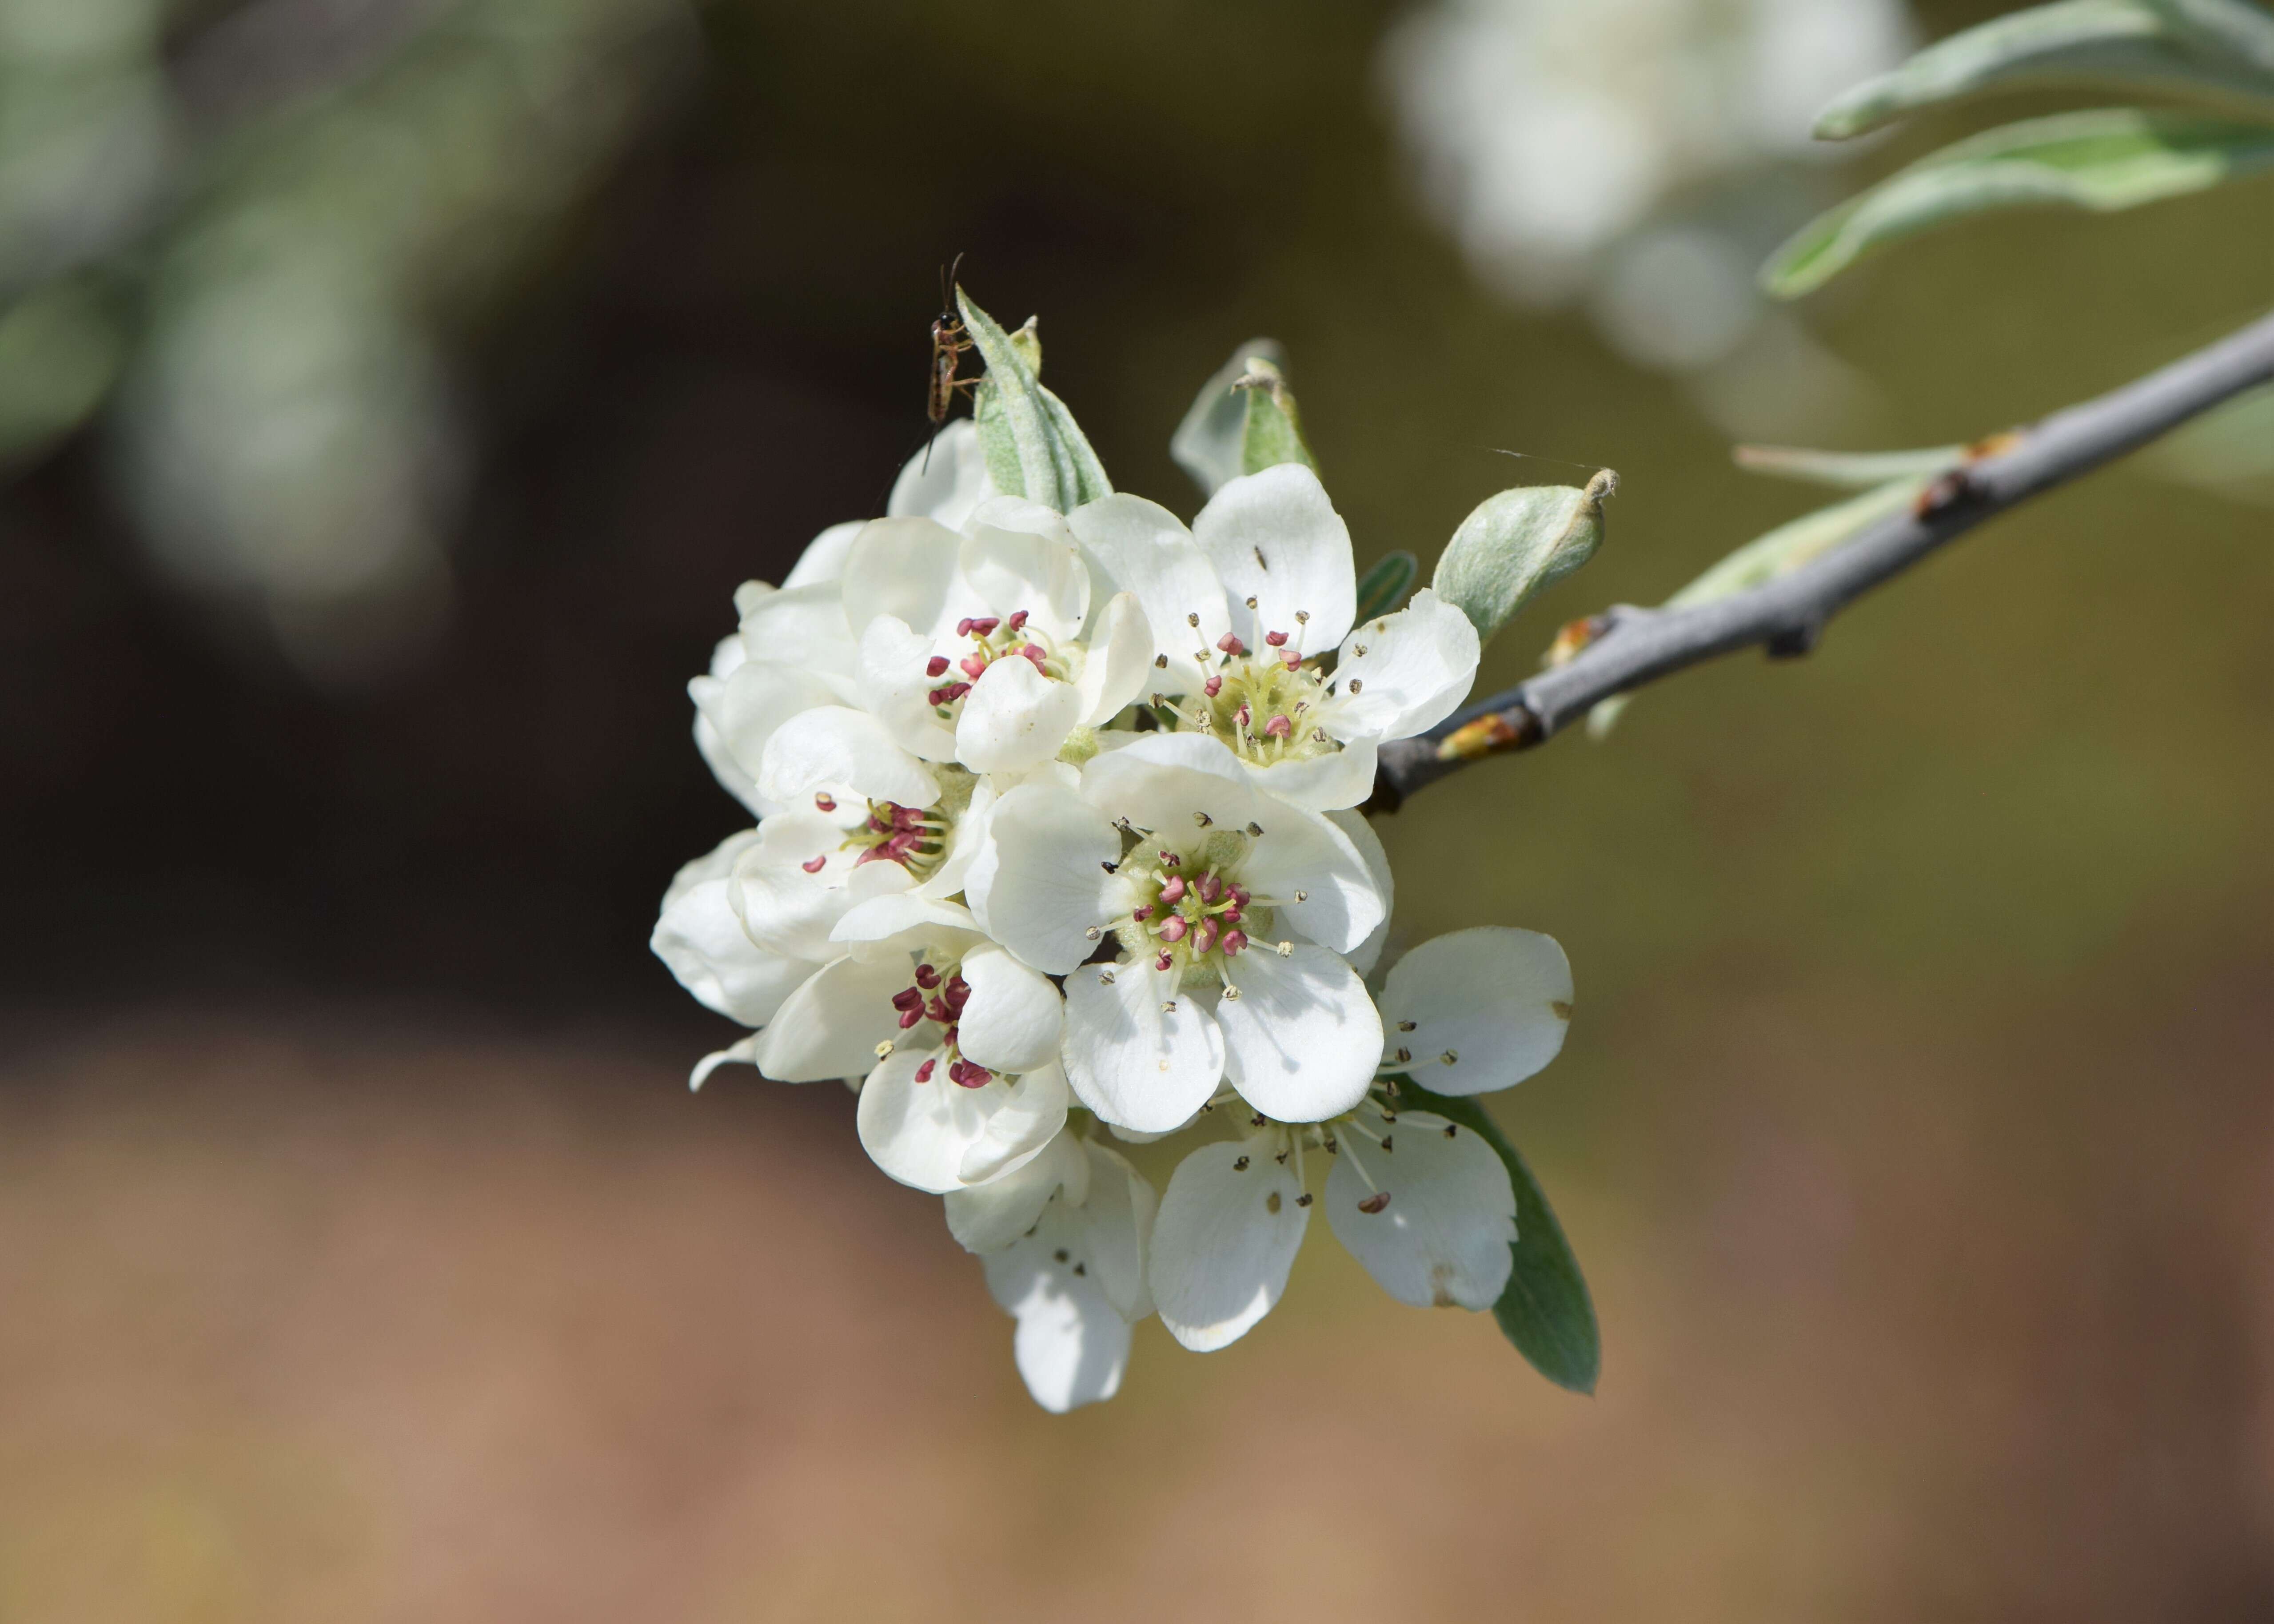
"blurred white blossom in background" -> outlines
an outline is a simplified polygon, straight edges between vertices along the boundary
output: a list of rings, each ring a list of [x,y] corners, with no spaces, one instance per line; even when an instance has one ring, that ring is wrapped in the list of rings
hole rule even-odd
[[[1584,302],[1605,338],[1634,364],[1694,377],[1700,402],[1728,430],[1751,432],[1837,408],[1851,387],[1841,366],[1754,292],[1753,267],[1816,207],[1812,187],[1793,184],[1794,165],[1826,154],[1809,135],[1817,111],[1839,91],[1901,62],[1916,42],[1904,0],[1436,0],[1407,16],[1383,41],[1379,68],[1427,208],[1457,239],[1479,277],[1513,300],[1543,309]]]
[[[450,592],[446,555],[469,462],[440,334],[496,304],[571,204],[606,172],[697,45],[686,0],[257,0],[221,9],[151,0],[0,0],[0,459],[20,464],[98,412],[142,538],[170,577],[227,609],[266,623],[288,657],[317,677],[350,680],[385,666],[438,620]]]

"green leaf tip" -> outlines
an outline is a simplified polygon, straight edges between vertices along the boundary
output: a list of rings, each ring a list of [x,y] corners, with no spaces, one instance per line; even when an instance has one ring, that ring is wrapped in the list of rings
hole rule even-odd
[[[1492,1310],[1504,1336],[1543,1377],[1566,1390],[1593,1395],[1600,1372],[1600,1335],[1592,1298],[1574,1252],[1538,1181],[1498,1125],[1474,1099],[1438,1095],[1408,1080],[1398,1082],[1400,1106],[1434,1112],[1478,1133],[1493,1147],[1509,1171],[1516,1199],[1517,1238],[1512,1245],[1513,1267],[1509,1283]]]
[[[1777,251],[1760,272],[1762,287],[1776,297],[1791,298],[1813,290],[1862,257],[1890,243],[1968,215],[2015,207],[2061,207],[2110,213],[2203,190],[2274,165],[2274,127],[2193,115],[2135,109],[2106,109],[2049,117],[2001,126],[1938,151],[1814,220]]]
[[[1481,642],[1488,642],[1533,596],[1587,562],[1600,545],[1603,533],[1603,502],[1616,492],[1618,479],[1614,470],[1601,470],[1583,488],[1566,486],[1521,487],[1502,492],[1480,505],[1459,526],[1435,567],[1431,583],[1439,595],[1463,610],[1476,628]]]
[[[974,416],[990,478],[1003,493],[1026,497],[1063,513],[1112,492],[1100,461],[1063,402],[1039,383],[1042,346],[1035,318],[1015,333],[1007,333],[958,286],[954,292],[960,317],[985,365],[985,378],[975,395]]]
[[[1258,337],[1241,344],[1201,388],[1171,440],[1171,455],[1209,497],[1231,478],[1291,461],[1315,468],[1315,460],[1303,437],[1294,397],[1285,380],[1284,350],[1274,340]]]
[[[1400,551],[1390,553],[1371,568],[1358,583],[1354,624],[1359,624],[1397,609],[1404,604],[1418,572],[1418,560],[1411,552]]]
[[[1841,94],[1820,114],[1814,131],[1820,139],[1842,139],[1872,131],[1911,111],[2000,90],[2090,86],[2175,96],[2264,117],[2274,111],[2274,62],[2257,59],[2273,50],[2274,18],[2233,0],[2060,0],[1997,18],[1936,42],[1897,67]]]

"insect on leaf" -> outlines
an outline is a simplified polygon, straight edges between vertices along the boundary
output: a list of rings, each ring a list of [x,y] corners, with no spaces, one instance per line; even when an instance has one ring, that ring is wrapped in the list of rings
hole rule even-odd
[[[2109,213],[2209,188],[2274,165],[2274,127],[2136,109],[2115,109],[2061,115],[2002,126],[1939,151],[1811,222],[1773,255],[1761,274],[1766,289],[1781,297],[1792,297],[1814,289],[1862,256],[1886,244],[1967,215],[2015,207],[2056,206]]]

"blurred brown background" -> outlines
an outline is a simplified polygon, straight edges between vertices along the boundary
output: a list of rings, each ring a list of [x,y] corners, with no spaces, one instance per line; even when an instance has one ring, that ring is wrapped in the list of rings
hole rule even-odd
[[[1500,1104],[1589,1269],[1607,1346],[1597,1397],[1548,1388],[1477,1318],[1397,1309],[1321,1237],[1259,1332],[1206,1358],[1143,1327],[1123,1396],[1065,1419],[1031,1408],[1009,1362],[1009,1329],[927,1199],[867,1166],[841,1089],[682,1077],[725,1034],[644,951],[663,883],[741,819],[690,748],[684,684],[731,622],[734,583],[779,574],[822,524],[869,512],[920,436],[927,328],[944,260],[1001,317],[1042,312],[1049,371],[1120,485],[1193,510],[1165,439],[1198,382],[1253,332],[1286,342],[1308,429],[1361,556],[1436,547],[1485,494],[1611,464],[1624,476],[1603,554],[1488,654],[1487,682],[1516,679],[1563,615],[1658,597],[1811,498],[1729,468],[1734,434],[1896,447],[1978,434],[2114,384],[2251,316],[2274,288],[2266,183],[2112,218],[2012,217],[1906,244],[1787,316],[1736,307],[1736,340],[1651,344],[1587,289],[1619,268],[1599,244],[1565,287],[1491,263],[1420,183],[1410,11],[1372,3],[713,5],[0,0],[0,424],[12,438],[0,508],[0,1617],[11,1620],[757,1620],[826,1618],[2253,1619],[2274,1613],[2274,530],[2260,488],[2206,489],[2143,457],[2014,514],[1854,611],[1804,663],[1728,662],[1648,692],[1612,734],[1475,769],[1384,821],[1406,940],[1483,921],[1551,930],[1574,959],[1580,1012],[1563,1058]],[[1850,185],[1980,122],[1946,114],[1833,167],[1758,150],[1668,181],[1622,219],[1702,222],[1751,254]],[[1812,26],[1940,35],[1997,8],[1823,4]],[[1683,7],[1637,3],[1578,39],[1614,58]],[[1638,297],[1681,315],[1683,275]],[[1725,7],[1758,32],[1806,19]]]

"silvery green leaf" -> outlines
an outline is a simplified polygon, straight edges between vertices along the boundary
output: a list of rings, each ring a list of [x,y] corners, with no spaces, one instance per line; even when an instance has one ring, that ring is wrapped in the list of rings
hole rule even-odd
[[[1515,1148],[1476,1098],[1439,1096],[1407,1080],[1400,1080],[1400,1106],[1436,1113],[1476,1132],[1490,1145],[1507,1168],[1517,1199],[1513,1267],[1507,1286],[1493,1308],[1503,1335],[1540,1373],[1562,1388],[1593,1394],[1601,1370],[1600,1329],[1583,1273],[1541,1187]]]
[[[0,456],[29,452],[73,429],[98,408],[107,395],[125,354],[125,342],[110,310],[94,290],[79,282],[64,280],[36,289],[0,316]]]
[[[1734,551],[1665,601],[1663,607],[1677,610],[1722,598],[1766,583],[1840,546],[1869,525],[1909,506],[1946,462],[1899,477],[1846,500],[1802,515],[1769,531]],[[1597,704],[1588,713],[1588,733],[1597,739],[1606,736],[1633,695],[1622,695]]]
[[[1247,405],[1241,445],[1241,472],[1252,474],[1285,462],[1299,462],[1315,470],[1317,464],[1301,433],[1298,408],[1279,365],[1261,357],[1250,357],[1246,372],[1233,387],[1246,396]]]
[[[1838,453],[1796,447],[1739,445],[1734,448],[1734,460],[1741,469],[1802,482],[1845,489],[1866,489],[1896,479],[1937,474],[1962,461],[1967,447],[1956,445],[1900,451],[1871,453]]]
[[[1077,507],[1113,493],[1113,489],[1096,455],[1068,409],[1056,395],[1044,387],[1039,390],[1051,425],[1072,460],[1075,476],[1075,503]]]
[[[1248,411],[1248,393],[1234,387],[1248,372],[1251,361],[1259,360],[1284,368],[1284,350],[1275,340],[1258,337],[1243,343],[1201,388],[1170,440],[1171,455],[1209,497],[1224,484],[1243,472],[1243,451]]]
[[[2060,0],[1992,19],[1928,47],[1897,68],[1854,88],[1834,101],[1818,117],[1814,132],[1822,139],[1841,139],[1865,132],[1914,109],[1994,90],[2081,85],[2135,89],[2198,99],[2274,115],[2274,73],[2236,51],[2230,39],[2192,20],[2188,6],[2150,0]],[[2211,0],[2208,11],[2251,11]],[[2274,20],[2255,12],[2262,26],[2274,26]]]
[[[1432,584],[1439,595],[1460,608],[1475,626],[1481,642],[1489,640],[1534,594],[1585,563],[1600,544],[1602,533],[1602,500],[1616,491],[1616,475],[1603,470],[1583,489],[1566,486],[1521,487],[1500,492],[1479,506],[1459,526],[1435,567]]]
[[[1395,611],[1404,604],[1418,571],[1418,560],[1411,552],[1396,551],[1382,558],[1358,583],[1354,625]]]
[[[2274,165],[2274,128],[2145,109],[2117,109],[2061,115],[2002,126],[1937,152],[1811,222],[1778,251],[1761,273],[1767,291],[1787,298],[1814,289],[1862,255],[1886,244],[1969,214],[2012,207],[2062,206],[2108,213],[2202,190]]]
[[[2235,61],[2268,75],[2274,75],[2274,14],[2248,0],[2150,0],[2160,11],[2167,13],[2201,45],[2222,51]]]
[[[1040,358],[1039,339],[1028,323],[1021,341],[1006,333],[959,287],[955,293],[962,320],[986,366],[986,379],[975,406],[975,417],[990,475],[998,489],[1067,512],[1085,500],[1084,490],[1110,492],[1102,468],[1065,406],[1041,387],[1034,367]]]

